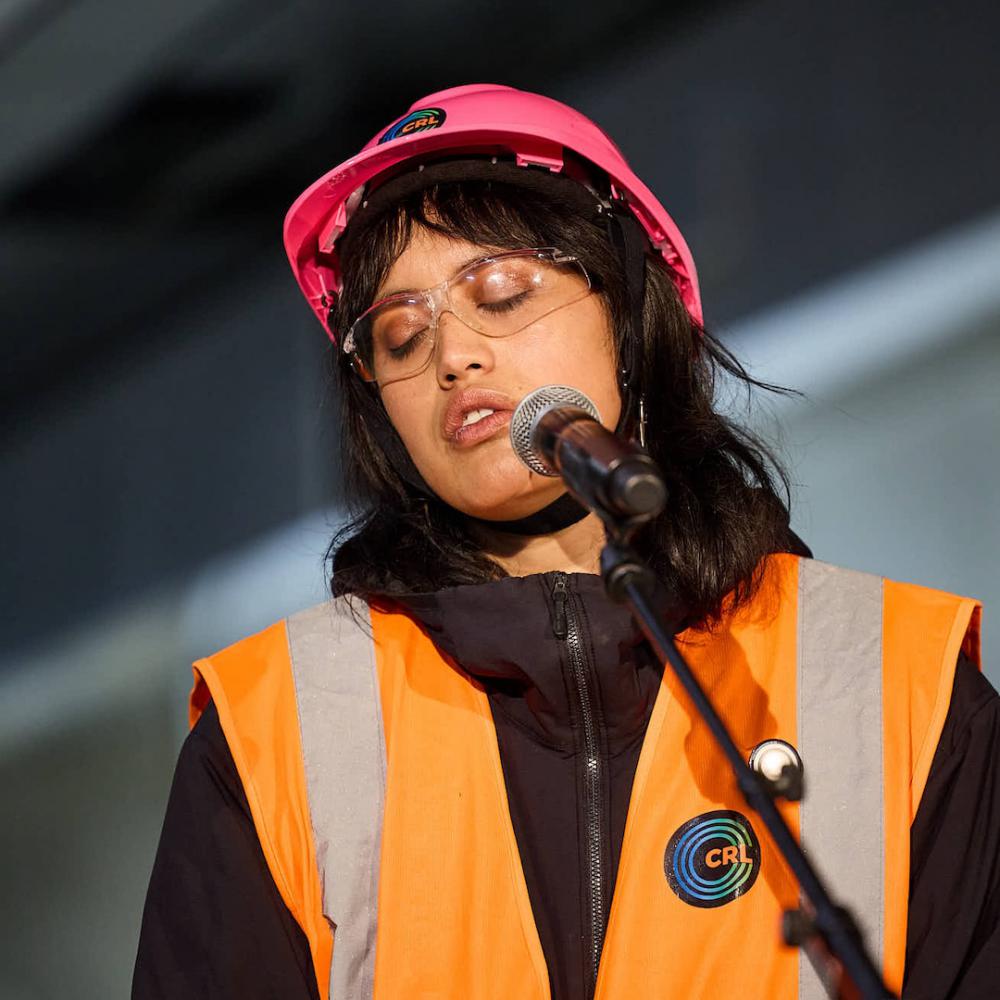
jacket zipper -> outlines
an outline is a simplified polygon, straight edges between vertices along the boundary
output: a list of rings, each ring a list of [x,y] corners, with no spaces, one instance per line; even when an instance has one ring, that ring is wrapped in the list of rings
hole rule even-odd
[[[603,802],[604,768],[600,752],[597,710],[584,652],[581,625],[575,612],[567,585],[566,573],[557,572],[552,591],[554,610],[552,625],[554,636],[565,643],[581,715],[583,738],[582,776],[585,793],[585,832],[587,865],[586,882],[589,923],[589,995],[594,993],[605,931],[606,891],[604,846],[606,841]]]

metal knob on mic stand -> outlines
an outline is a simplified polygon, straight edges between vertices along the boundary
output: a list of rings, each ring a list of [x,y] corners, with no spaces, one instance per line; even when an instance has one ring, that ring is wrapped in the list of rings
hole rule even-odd
[[[783,913],[782,935],[787,945],[803,948],[830,998],[884,1000],[893,997],[870,957],[855,919],[847,909],[835,903],[776,806],[779,797],[793,802],[802,796],[801,768],[785,764],[773,778],[754,770],[744,759],[720,716],[661,621],[651,600],[656,576],[630,545],[637,529],[661,513],[668,495],[661,473],[651,458],[629,442],[622,441],[601,426],[594,403],[576,389],[548,385],[524,398],[511,421],[511,440],[515,451],[535,472],[561,476],[576,499],[601,519],[607,538],[601,554],[601,570],[607,594],[614,602],[626,604],[661,662],[670,666],[728,761],[746,803],[759,815],[800,886],[803,906]]]

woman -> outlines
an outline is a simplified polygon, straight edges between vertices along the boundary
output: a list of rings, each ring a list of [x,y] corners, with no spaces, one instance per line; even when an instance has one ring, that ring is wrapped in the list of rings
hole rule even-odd
[[[333,599],[195,664],[191,734],[182,751],[147,900],[133,992],[134,997],[784,997],[821,995],[807,962],[778,943],[778,917],[797,903],[797,888],[702,724],[622,608],[607,601],[597,571],[603,528],[552,478],[528,470],[513,453],[506,433],[515,404],[535,387],[562,382],[589,395],[606,427],[645,442],[669,485],[667,509],[636,538],[664,586],[658,600],[665,619],[747,755],[780,739],[804,758],[807,799],[781,807],[860,922],[892,988],[923,997],[986,995],[999,968],[997,697],[978,672],[976,602],[817,564],[790,530],[782,477],[763,444],[713,409],[719,378],[757,385],[703,328],[694,262],[676,227],[601,130],[575,111],[540,96],[486,84],[433,94],[302,195],[286,219],[286,244],[298,283],[334,341],[344,414],[345,470],[359,513],[331,547]]]

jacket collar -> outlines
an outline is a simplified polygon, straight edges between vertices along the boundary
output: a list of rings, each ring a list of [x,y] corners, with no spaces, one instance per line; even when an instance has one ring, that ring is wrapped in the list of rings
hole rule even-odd
[[[583,657],[595,691],[610,752],[629,742],[644,731],[663,672],[627,610],[606,598],[601,578],[597,575],[544,573],[446,589],[433,593],[394,598],[423,626],[438,648],[484,686],[492,707],[528,731],[539,742],[562,750],[574,747],[576,686],[566,642],[556,636],[553,624],[555,602],[553,595],[558,577],[564,581],[579,627]],[[681,615],[670,615],[668,621],[676,631]]]

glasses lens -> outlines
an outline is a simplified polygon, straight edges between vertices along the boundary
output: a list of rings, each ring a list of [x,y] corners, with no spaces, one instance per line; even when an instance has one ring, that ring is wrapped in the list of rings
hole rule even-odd
[[[423,296],[408,296],[385,302],[376,306],[359,319],[354,329],[356,349],[364,368],[375,381],[386,381],[399,378],[416,371],[425,365],[433,348],[432,311]]]
[[[534,323],[555,310],[587,295],[590,287],[586,274],[578,263],[556,259],[549,255],[532,254],[506,257],[487,262],[464,273],[451,292],[452,307],[462,321],[477,331],[496,337],[508,336]]]
[[[583,266],[550,251],[531,251],[524,254],[507,255],[485,261],[461,272],[448,285],[448,304],[440,306],[443,312],[449,309],[468,327],[491,337],[507,337],[538,321],[548,314],[589,294],[590,282]],[[433,308],[426,292],[388,300],[375,306],[360,318],[354,326],[355,349],[360,364],[356,366],[363,377],[382,383],[404,378],[419,371],[429,362],[433,352],[435,338]]]

